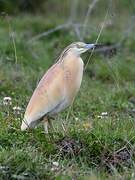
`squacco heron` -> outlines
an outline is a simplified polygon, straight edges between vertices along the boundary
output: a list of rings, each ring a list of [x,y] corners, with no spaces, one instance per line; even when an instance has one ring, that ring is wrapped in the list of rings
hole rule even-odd
[[[92,49],[96,46],[93,44],[88,44],[81,42],[75,42],[77,43],[73,43],[64,49],[64,50],[61,54],[58,60],[45,74],[40,81],[31,98],[26,109],[26,110],[23,121],[22,120],[21,130],[24,130],[35,127],[42,121],[44,125],[45,132],[48,133],[48,126],[49,128],[51,122],[50,121],[49,117],[55,115],[66,108],[71,105],[80,87],[82,79],[83,73],[83,62],[80,56],[83,53],[90,49]]]

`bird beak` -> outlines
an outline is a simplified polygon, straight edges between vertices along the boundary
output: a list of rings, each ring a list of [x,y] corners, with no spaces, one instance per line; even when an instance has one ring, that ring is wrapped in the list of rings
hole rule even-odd
[[[106,45],[102,44],[86,44],[85,47],[85,49],[89,50],[92,49],[99,49],[104,47]]]
[[[85,49],[90,50],[88,49],[93,49],[95,46],[95,44],[86,44],[85,47]]]
[[[96,49],[101,48],[105,46],[104,44],[95,44],[95,47]]]

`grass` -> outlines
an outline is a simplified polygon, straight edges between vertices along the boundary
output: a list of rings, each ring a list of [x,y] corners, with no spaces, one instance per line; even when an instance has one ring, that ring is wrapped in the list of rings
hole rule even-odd
[[[49,29],[55,27],[55,20],[44,21],[42,16],[33,17],[29,15],[21,16],[16,17],[10,17],[9,24],[5,18],[1,18],[0,25],[0,118],[0,179],[7,179],[74,179],[130,179],[135,178],[134,172],[135,154],[134,156],[135,134],[134,110],[135,106],[130,99],[135,97],[134,84],[135,71],[134,67],[135,63],[134,58],[134,47],[135,42],[131,32],[129,37],[122,46],[112,58],[99,54],[95,53],[90,62],[84,75],[82,85],[79,93],[70,111],[68,118],[67,117],[69,109],[59,114],[54,123],[54,131],[50,131],[49,135],[45,135],[42,126],[30,132],[20,132],[20,126],[26,106],[33,91],[44,72],[53,64],[55,59],[64,47],[70,43],[78,39],[71,30],[61,30],[30,44],[28,42],[33,36],[41,32]],[[107,28],[103,32],[99,42],[107,42],[114,43],[119,41],[122,35],[124,23],[124,16],[120,23],[116,22],[111,29]],[[99,32],[92,31],[91,36],[86,35],[86,41],[94,42]],[[12,105],[3,105],[3,98],[9,95],[12,99]],[[18,115],[12,108],[16,106],[22,107]],[[96,16],[92,23],[97,27],[100,22]],[[82,56],[85,63],[89,54]],[[62,128],[62,123],[64,124],[66,131],[65,133]],[[107,112],[107,116],[102,115],[102,112]],[[58,166],[54,166],[54,162],[58,162]],[[66,148],[62,145],[68,142]],[[63,23],[61,19],[56,22]]]

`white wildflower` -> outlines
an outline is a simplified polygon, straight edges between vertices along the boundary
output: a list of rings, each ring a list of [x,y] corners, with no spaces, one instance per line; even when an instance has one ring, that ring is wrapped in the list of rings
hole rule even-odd
[[[22,109],[20,109],[22,108],[18,106],[14,106],[13,109],[14,113],[16,114],[20,114]]]
[[[103,117],[104,116],[98,115],[97,117],[102,119]]]
[[[54,165],[52,166],[57,166],[58,168],[59,164],[59,163],[55,161],[51,163]]]
[[[101,116],[107,116],[109,114],[107,112],[103,112],[102,111]]]
[[[59,163],[55,161],[53,163],[52,161],[52,166],[51,171],[57,171],[59,168]]]
[[[57,170],[54,166],[53,168],[52,166],[51,171],[53,171]]]
[[[78,121],[80,119],[77,117],[75,117],[75,120]]]
[[[10,97],[4,97],[3,100],[3,105],[8,106],[6,105],[11,105],[12,103],[12,98]]]
[[[102,112],[101,115],[96,116],[101,119],[108,116],[108,112]]]

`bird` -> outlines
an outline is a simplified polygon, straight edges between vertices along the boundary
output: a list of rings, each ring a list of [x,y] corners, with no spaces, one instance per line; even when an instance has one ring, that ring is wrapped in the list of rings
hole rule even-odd
[[[95,44],[89,44],[82,42],[74,42],[66,47],[62,52],[54,65],[51,66],[44,75],[39,82],[31,97],[26,109],[24,116],[24,119],[22,120],[21,129],[22,131],[35,128],[38,124],[42,121],[44,127],[45,133],[48,133],[49,128],[52,124],[51,120],[51,116],[54,116],[65,109],[71,105],[79,90],[81,85],[83,75],[84,65],[83,61],[81,57],[81,54],[91,49],[95,49]]]

